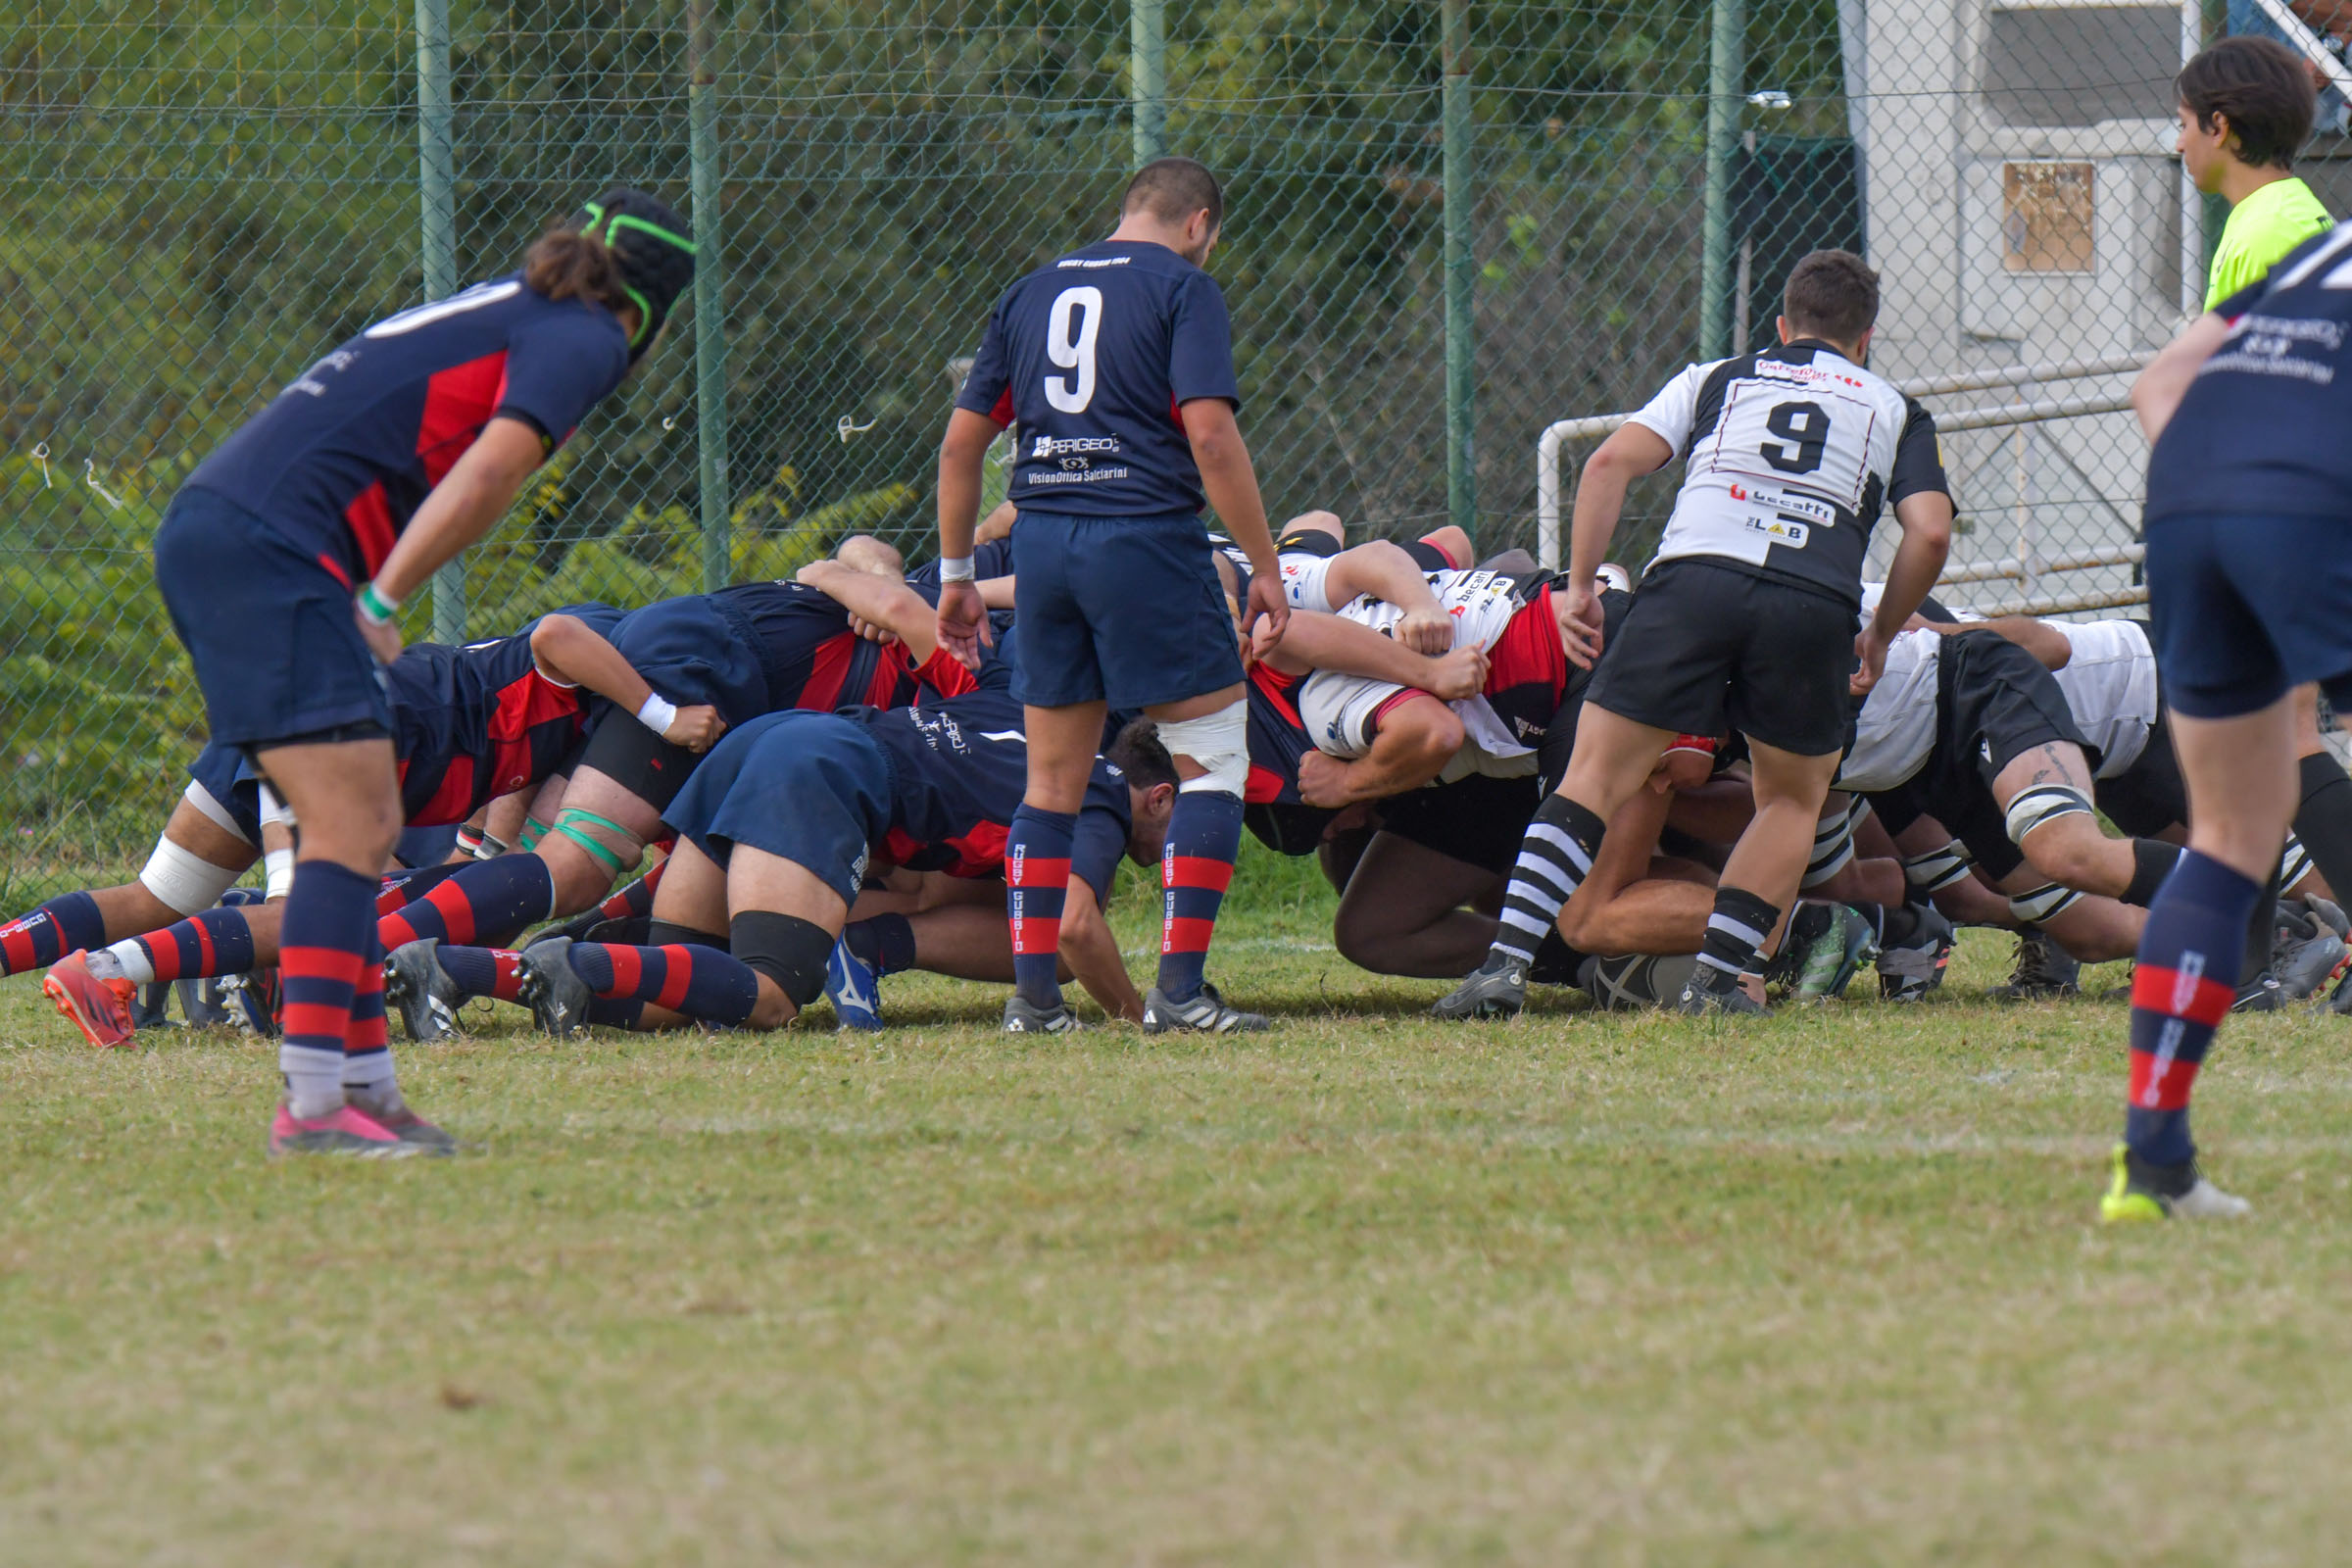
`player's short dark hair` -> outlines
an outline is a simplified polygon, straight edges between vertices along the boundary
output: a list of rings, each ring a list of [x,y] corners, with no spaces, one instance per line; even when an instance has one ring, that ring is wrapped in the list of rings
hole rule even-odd
[[[1185,157],[1164,157],[1148,163],[1133,176],[1122,198],[1122,217],[1145,209],[1163,221],[1183,224],[1193,213],[1207,210],[1211,231],[1222,225],[1223,202],[1220,184],[1206,166]]]
[[[1784,288],[1783,311],[1792,337],[1818,336],[1833,343],[1853,344],[1875,324],[1880,304],[1879,277],[1858,255],[1842,250],[1819,250],[1805,255],[1790,271]]]
[[[2248,166],[2291,169],[2293,157],[2313,131],[2318,94],[2300,59],[2283,44],[2264,36],[2230,36],[2194,56],[2174,80],[2178,99],[2206,132],[2214,131],[2216,116],[2226,117],[2234,144],[2232,154]]]
[[[1106,760],[1122,770],[1134,786],[1147,791],[1160,784],[1176,785],[1181,782],[1174,760],[1160,738],[1156,723],[1149,718],[1137,718],[1123,727],[1105,754]]]

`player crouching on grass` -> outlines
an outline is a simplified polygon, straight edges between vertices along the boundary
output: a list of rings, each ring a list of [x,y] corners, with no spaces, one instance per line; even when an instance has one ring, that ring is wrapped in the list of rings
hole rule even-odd
[[[1593,677],[1565,777],[1530,825],[1505,900],[1501,930],[1486,962],[1434,1010],[1443,1018],[1518,1012],[1534,952],[1592,865],[1608,822],[1645,784],[1676,734],[1746,736],[1756,812],[1724,866],[1696,971],[1678,1001],[1689,1013],[1763,1010],[1740,985],[1796,893],[1848,729],[1848,697],[1871,690],[1889,644],[1933,586],[1947,553],[1953,512],[1927,411],[1864,368],[1878,310],[1878,278],[1857,256],[1826,250],[1801,259],[1786,284],[1780,348],[1689,368],[1604,443],[1587,464],[1576,501],[1566,620],[1570,657],[1583,665],[1603,654],[1594,582],[1632,479],[1683,455],[1687,473],[1659,550]],[[1888,502],[1904,529],[1885,599],[1858,636],[1853,630],[1870,532]]]
[[[390,710],[378,672],[401,649],[393,615],[402,600],[500,519],[527,478],[657,343],[668,310],[693,277],[694,250],[682,219],[643,192],[614,190],[534,244],[518,271],[375,323],[318,362],[196,468],[170,505],[155,544],[158,584],[202,688],[213,738],[247,751],[301,824],[301,844],[282,924],[283,1031],[278,1057],[286,1092],[268,1132],[270,1152],[390,1155],[450,1152],[453,1140],[410,1110],[397,1085],[385,1033],[373,900],[402,819]]]
[[[1184,778],[1164,843],[1161,962],[1143,1016],[1146,1031],[1265,1029],[1266,1018],[1227,1006],[1203,978],[1207,945],[1238,855],[1249,764],[1244,670],[1199,512],[1206,500],[1252,567],[1244,619],[1267,618],[1277,636],[1289,617],[1273,540],[1235,415],[1240,402],[1224,298],[1202,268],[1219,237],[1224,199],[1213,174],[1188,158],[1151,162],[1129,182],[1115,233],[1021,278],[998,301],[943,439],[939,463],[940,643],[975,668],[987,618],[970,563],[985,453],[1004,425],[1018,421],[1018,458],[1008,496],[1020,511],[1010,537],[1024,651],[1014,678],[1029,744],[1027,792],[1010,839],[1007,904],[1017,958],[1050,959],[1052,950],[1032,951],[1034,909],[1057,907],[1107,709],[1140,710],[1154,720]],[[1007,1026],[1067,1015],[1042,980],[1025,978],[1007,1006]],[[1051,974],[1050,963],[1031,962],[1024,977]]]
[[[1026,886],[1018,859],[1006,860],[1007,826],[1020,797],[1025,758],[1016,706],[1002,692],[981,691],[926,709],[773,714],[741,727],[714,749],[669,808],[681,841],[657,895],[648,946],[618,946],[553,938],[524,950],[521,991],[543,1028],[562,1038],[587,1023],[659,1030],[695,1022],[761,1030],[787,1025],[824,990],[828,964],[874,860],[962,876],[986,876],[1003,867],[1015,890]],[[1007,1025],[1016,1031],[1056,1032],[1074,1026],[1057,989],[1061,959],[1111,1015],[1141,1022],[1144,1011],[1102,912],[1122,855],[1147,864],[1159,851],[1176,791],[1175,767],[1144,724],[1122,736],[1111,760],[1097,759],[1071,834],[1071,877],[1062,900],[1015,902],[1023,921],[1011,929],[1018,993]]]

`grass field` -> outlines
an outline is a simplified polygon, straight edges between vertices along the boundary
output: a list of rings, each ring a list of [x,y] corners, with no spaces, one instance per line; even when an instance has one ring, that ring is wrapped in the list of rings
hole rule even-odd
[[[988,989],[893,981],[890,1035],[539,1041],[508,1017],[469,1042],[404,1054],[411,1096],[477,1148],[459,1161],[265,1163],[269,1048],[216,1033],[102,1055],[73,1042],[24,979],[0,984],[0,1556],[15,1563],[469,1563],[2303,1562],[2336,1557],[2352,1522],[2340,1458],[2352,1446],[2352,1248],[2341,1220],[2352,1164],[2352,1042],[2342,1021],[2270,1017],[2231,1024],[2198,1114],[2217,1174],[2259,1203],[2254,1223],[2104,1233],[2088,1222],[2121,1089],[2121,998],[2005,1010],[1967,998],[2006,960],[2005,944],[1972,935],[1945,999],[1914,1011],[1857,1004],[1786,1012],[1752,1029],[1546,1011],[1501,1027],[1439,1029],[1413,1015],[1441,987],[1371,981],[1315,945],[1312,924],[1254,913],[1224,932],[1219,973],[1284,1015],[1278,1033],[1244,1041],[1005,1040]]]

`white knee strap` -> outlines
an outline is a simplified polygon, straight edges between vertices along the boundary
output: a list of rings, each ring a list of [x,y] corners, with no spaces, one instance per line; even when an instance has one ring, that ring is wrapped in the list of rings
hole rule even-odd
[[[2298,837],[2290,831],[2286,837],[2280,862],[2280,888],[2282,892],[2290,891],[2312,871],[2314,863],[2307,850]]]
[[[2084,895],[2077,890],[2050,882],[2011,898],[2009,904],[2013,915],[2024,923],[2040,926],[2079,902]]]
[[[1813,850],[1800,885],[1805,890],[1817,888],[1831,881],[1855,859],[1853,835],[1856,825],[1870,814],[1869,804],[1855,797],[1841,810],[1818,821]]]
[[[157,899],[183,918],[217,904],[222,894],[235,883],[241,872],[214,865],[165,836],[159,838],[154,852],[137,879]]]
[[[282,900],[290,894],[295,871],[295,850],[290,847],[265,851],[266,900]],[[266,783],[260,790],[260,819],[265,828],[273,823],[282,825],[291,831],[297,826],[293,813]]]
[[[183,792],[183,800],[207,818],[243,842],[253,842],[228,808],[201,785],[191,780]]]
[[[1196,718],[1158,723],[1158,737],[1172,757],[1191,758],[1205,772],[1179,785],[1182,792],[1219,792],[1240,796],[1245,792],[1249,771],[1247,703],[1238,699],[1220,710]]]
[[[2011,842],[2020,846],[2032,831],[2053,820],[2074,814],[2090,814],[2094,808],[2085,791],[2069,784],[2038,784],[2023,789],[2009,804],[2005,812],[2005,827]]]
[[[1922,893],[1932,893],[1963,882],[1970,877],[1974,858],[1959,841],[1954,840],[1939,849],[1903,858],[1905,880],[1913,890]]]

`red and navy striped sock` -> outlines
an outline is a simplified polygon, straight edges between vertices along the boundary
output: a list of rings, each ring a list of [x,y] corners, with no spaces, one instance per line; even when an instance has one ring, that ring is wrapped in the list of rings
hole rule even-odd
[[[1171,1003],[1184,1003],[1198,994],[1202,984],[1205,960],[1222,899],[1229,887],[1239,850],[1244,811],[1241,797],[1223,791],[1179,791],[1171,815],[1162,858],[1163,929],[1157,987]]]
[[[165,929],[133,938],[149,968],[148,981],[164,983],[180,979],[244,973],[254,967],[256,950],[252,932],[243,907],[217,907],[203,910]]]
[[[432,865],[399,872],[385,877],[376,900],[376,911],[379,916],[389,914],[422,898],[438,885],[471,862],[459,862]]]
[[[2249,916],[2264,887],[2193,849],[2183,854],[2147,913],[2133,978],[2126,1142],[2142,1159],[2157,1165],[2178,1165],[2194,1156],[2188,1110],[2193,1084],[2215,1032],[2234,1001]]]
[[[916,961],[916,941],[908,916],[897,913],[886,913],[851,924],[844,929],[842,940],[854,956],[873,969],[879,979],[913,968]]]
[[[1016,992],[1033,1006],[1050,1009],[1062,1004],[1057,977],[1059,929],[1065,903],[1076,821],[1076,814],[1049,811],[1024,804],[1017,808],[1009,828],[1005,854],[1007,904]]]
[[[85,891],[74,891],[50,900],[24,915],[0,926],[0,976],[48,967],[71,952],[106,946],[105,920],[93,897]]]
[[[378,934],[387,952],[425,936],[460,945],[500,942],[552,913],[555,890],[547,863],[534,855],[514,854],[462,866],[418,900],[379,919]]]
[[[633,1000],[695,1018],[732,1025],[748,1022],[760,998],[757,972],[718,949],[698,945],[641,947],[574,942],[567,951],[572,969],[598,998],[609,1001]]]
[[[329,1114],[341,1103],[344,1062],[363,967],[374,947],[372,901],[378,880],[325,859],[299,861],[282,921],[279,959],[283,995],[280,1056],[295,1115],[308,1119]],[[376,1028],[380,1040],[380,1004]]]
[[[394,1064],[388,1039],[382,970],[383,953],[370,937],[370,947],[357,974],[341,1082],[347,1092],[356,1091],[377,1105],[396,1098]]]
[[[519,955],[510,950],[475,947],[454,947],[445,945],[438,948],[435,955],[443,970],[468,1000],[484,997],[506,1002],[519,1002]]]
[[[601,919],[616,919],[649,916],[663,872],[669,861],[664,859],[645,874],[612,893],[598,905],[596,912]]]

